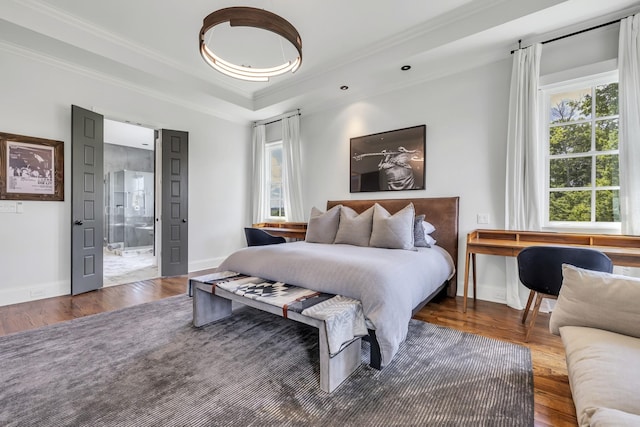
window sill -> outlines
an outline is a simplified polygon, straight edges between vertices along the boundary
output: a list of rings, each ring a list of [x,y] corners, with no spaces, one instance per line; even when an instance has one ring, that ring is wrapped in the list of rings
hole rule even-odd
[[[621,223],[603,223],[599,224],[585,223],[578,224],[567,222],[558,222],[547,224],[541,228],[541,231],[559,232],[582,233],[614,234],[621,235]]]

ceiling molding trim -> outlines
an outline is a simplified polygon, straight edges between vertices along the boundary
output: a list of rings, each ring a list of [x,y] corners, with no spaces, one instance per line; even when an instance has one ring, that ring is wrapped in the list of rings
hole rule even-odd
[[[127,80],[117,78],[107,74],[92,69],[79,66],[22,46],[0,40],[0,50],[29,59],[38,61],[52,66],[126,89],[172,104],[235,123],[248,124],[251,120],[239,115],[235,115],[224,112],[224,105],[219,109],[213,109],[206,105],[199,103],[190,102],[185,99],[168,95],[164,92],[135,84]]]
[[[406,89],[427,83],[456,74],[468,71],[472,69],[490,64],[510,58],[511,56],[507,49],[489,49],[471,59],[467,57],[462,65],[449,61],[447,67],[398,84],[381,87],[379,90],[374,91],[369,88],[365,91],[361,91],[348,96],[341,100],[321,101],[314,104],[304,104],[305,115],[330,110],[339,107],[363,101],[397,91]]]
[[[259,101],[271,96],[275,96],[281,91],[294,85],[304,88],[304,84],[323,77],[329,73],[362,61],[384,51],[393,49],[399,46],[410,46],[413,42],[424,48],[423,44],[418,42],[422,39],[439,40],[444,36],[450,38],[445,44],[451,43],[463,38],[469,37],[476,33],[496,26],[495,22],[483,22],[484,28],[480,30],[474,30],[465,21],[478,22],[477,16],[481,14],[492,16],[501,16],[499,12],[509,10],[509,16],[503,20],[502,24],[565,2],[570,0],[538,0],[534,2],[526,0],[521,1],[507,0],[476,0],[470,4],[466,4],[435,18],[408,29],[392,37],[373,43],[371,47],[352,52],[331,64],[319,69],[312,74],[296,79],[294,83],[288,82],[277,83],[256,92],[253,99]],[[460,28],[465,34],[456,34],[454,38],[449,34],[452,28]],[[431,49],[441,47],[443,43],[438,42]],[[517,17],[512,16],[517,12]],[[411,57],[414,53],[408,53]],[[523,14],[522,8],[526,9]],[[491,12],[496,9],[496,13]]]
[[[608,22],[622,19],[640,12],[640,6],[636,6],[604,15],[585,21],[568,26],[549,32],[528,37],[523,38],[521,44],[524,47],[540,42],[569,34],[599,25]],[[614,24],[610,25],[612,26],[599,28],[591,31],[601,32],[606,31],[610,31]]]
[[[38,0],[21,0],[20,5],[29,8],[34,12],[42,14],[65,25],[72,27],[79,31],[89,34],[107,43],[112,44],[154,61],[158,62],[166,66],[177,70],[198,79],[205,81],[209,80],[213,78],[219,83],[229,86],[228,82],[217,76],[202,72],[196,72],[193,68],[185,66],[182,62],[176,61],[156,51],[133,42],[115,33],[109,31],[90,22],[77,17],[51,5]],[[232,85],[235,92],[251,101],[251,94],[237,85]]]

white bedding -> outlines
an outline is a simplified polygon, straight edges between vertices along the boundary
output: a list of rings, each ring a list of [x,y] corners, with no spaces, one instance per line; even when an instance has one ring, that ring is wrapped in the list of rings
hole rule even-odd
[[[413,308],[425,299],[446,280],[454,274],[454,264],[448,253],[440,247],[420,248],[416,251],[333,244],[298,242],[244,248],[232,254],[220,265],[220,269],[234,271],[271,280],[280,281],[318,291],[355,298],[361,301],[365,316],[374,327],[381,350],[382,366],[386,365],[392,360],[401,342],[405,339]]]

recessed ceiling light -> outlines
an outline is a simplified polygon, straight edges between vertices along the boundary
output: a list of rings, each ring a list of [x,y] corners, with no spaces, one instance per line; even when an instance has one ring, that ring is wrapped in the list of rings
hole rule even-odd
[[[348,86],[344,85],[339,87],[341,88],[339,89],[344,90],[348,90],[349,88]]]
[[[401,67],[401,70],[406,71],[411,69],[411,66],[409,65],[405,65]]]

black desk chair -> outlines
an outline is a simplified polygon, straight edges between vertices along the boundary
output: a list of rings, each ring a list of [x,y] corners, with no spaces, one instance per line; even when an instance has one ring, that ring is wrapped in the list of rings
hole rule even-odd
[[[285,243],[286,241],[284,237],[276,236],[271,235],[264,231],[258,228],[244,228],[246,240],[248,246],[259,246],[275,244]]]
[[[525,323],[533,298],[537,295],[530,323],[526,328],[525,342],[527,342],[535,322],[543,298],[557,299],[562,283],[562,264],[569,264],[580,268],[611,273],[613,268],[612,261],[603,253],[594,249],[571,247],[549,246],[532,246],[522,250],[517,257],[519,276],[521,282],[531,290],[521,322]]]

